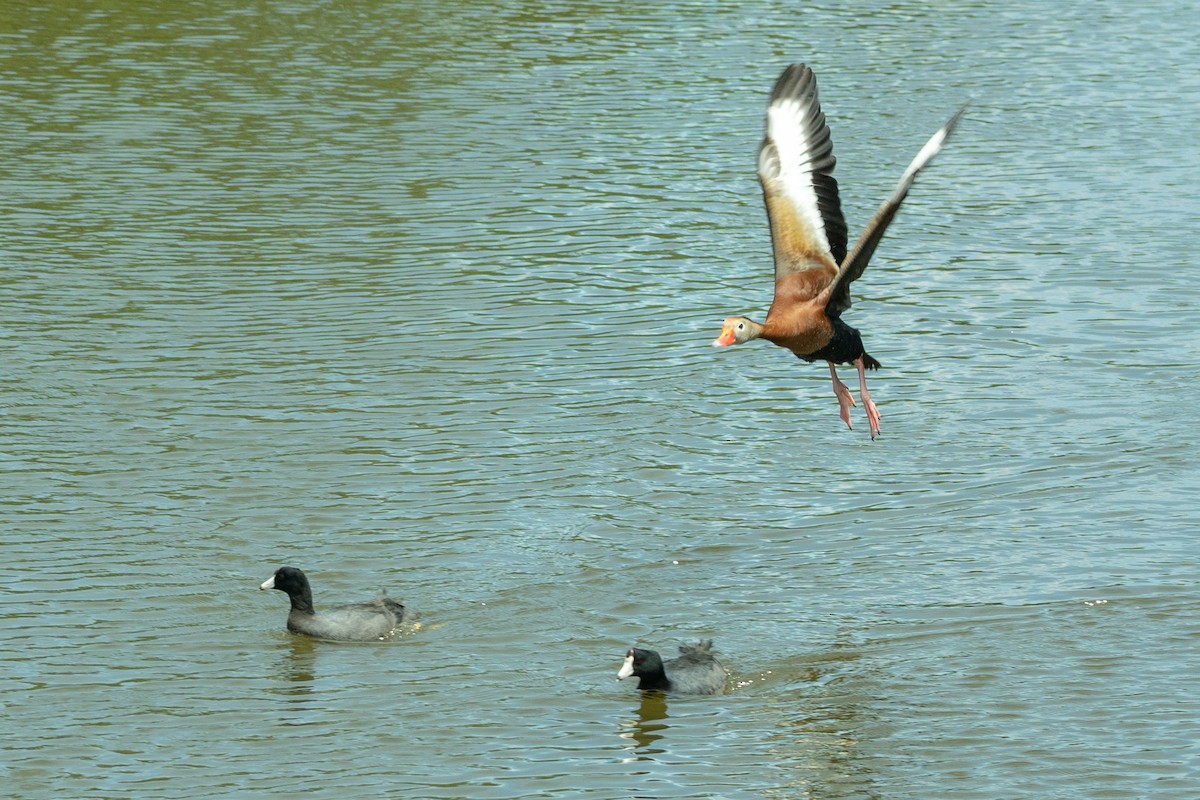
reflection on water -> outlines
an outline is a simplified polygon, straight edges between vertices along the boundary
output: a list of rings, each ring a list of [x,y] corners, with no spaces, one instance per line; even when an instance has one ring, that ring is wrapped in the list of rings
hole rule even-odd
[[[663,749],[650,747],[653,743],[663,738],[663,732],[670,726],[665,721],[668,717],[668,707],[665,693],[657,691],[639,691],[641,697],[636,719],[623,721],[619,726],[619,733],[622,738],[632,740],[632,744],[626,746],[636,754],[636,760],[645,759],[655,754],[662,753]]]
[[[276,679],[268,690],[295,702],[309,699],[313,693],[317,658],[317,642],[310,637],[288,634],[285,643],[275,649],[278,655]]]

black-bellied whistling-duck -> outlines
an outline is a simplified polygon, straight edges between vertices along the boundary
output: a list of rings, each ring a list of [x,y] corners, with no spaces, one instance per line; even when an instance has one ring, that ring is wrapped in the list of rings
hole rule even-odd
[[[804,361],[827,360],[842,419],[851,429],[850,408],[856,402],[836,374],[836,363],[854,363],[859,374],[860,392],[872,439],[880,432],[880,415],[868,392],[864,370],[880,368],[880,363],[865,352],[859,332],[842,321],[841,314],[851,306],[850,285],[862,273],[919,172],[939,152],[965,109],[965,105],[929,140],[906,169],[898,185],[869,222],[851,251],[847,252],[847,228],[840,205],[831,136],[819,103],[815,75],[806,65],[796,64],[787,67],[774,86],[766,115],[766,132],[758,155],[758,169],[772,237],[775,271],[775,293],[764,324],[739,316],[727,318],[713,346],[722,347],[762,338],[788,349]]]

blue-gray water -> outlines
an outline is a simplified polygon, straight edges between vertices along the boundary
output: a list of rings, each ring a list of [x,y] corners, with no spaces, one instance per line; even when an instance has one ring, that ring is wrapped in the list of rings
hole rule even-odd
[[[1200,285],[1191,251],[1199,217],[1200,28],[1190,3],[1045,3],[667,4],[364,2],[74,4],[46,1],[0,11],[0,469],[2,473],[0,780],[10,797],[799,798],[1194,798],[1200,795],[1195,401]],[[864,221],[926,138],[967,98],[973,103],[955,138],[917,185],[856,291],[848,318],[886,368],[872,378],[884,436],[843,428],[825,370],[765,344],[720,352],[707,346],[727,313],[761,314],[770,300],[770,252],[753,166],[767,91],[789,61],[814,66],[835,140],[845,210],[852,229]],[[370,598],[382,586],[425,613],[422,630],[381,646],[314,643],[285,633],[286,598],[255,587],[285,562],[309,571],[318,603]],[[732,673],[725,697],[645,700],[614,676],[631,643],[664,649],[712,636]]]

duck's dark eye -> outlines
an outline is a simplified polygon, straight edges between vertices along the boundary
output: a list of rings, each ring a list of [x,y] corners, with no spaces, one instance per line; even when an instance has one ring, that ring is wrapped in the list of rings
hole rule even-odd
[[[744,330],[745,326],[744,323],[738,323],[737,328],[738,331]]]

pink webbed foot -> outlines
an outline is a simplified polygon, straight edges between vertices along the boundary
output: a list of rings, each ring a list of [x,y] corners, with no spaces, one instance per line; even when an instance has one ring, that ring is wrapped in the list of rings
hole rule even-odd
[[[840,417],[851,430],[853,429],[850,414],[851,407],[855,406],[855,402],[847,386],[838,378],[835,366],[833,362],[828,362],[832,380],[833,388],[839,404],[839,413]]]
[[[876,406],[871,399],[865,380],[865,364],[861,357],[854,362],[859,375],[860,385],[860,394],[867,417],[870,430],[870,434],[872,441],[881,431],[880,424],[881,416]]]

